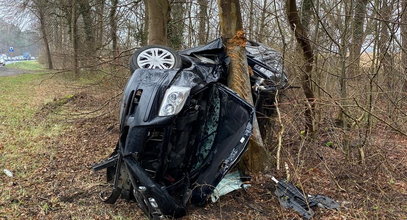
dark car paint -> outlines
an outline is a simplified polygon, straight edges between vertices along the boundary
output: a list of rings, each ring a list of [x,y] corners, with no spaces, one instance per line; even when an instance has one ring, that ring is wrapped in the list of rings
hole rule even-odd
[[[125,88],[120,113],[120,127],[121,133],[116,150],[110,158],[94,166],[93,170],[108,169],[108,179],[113,180],[114,186],[110,197],[106,198],[106,202],[113,203],[120,196],[130,198],[134,196],[139,205],[150,219],[154,219],[167,216],[176,218],[185,215],[188,202],[201,205],[205,203],[216,186],[237,162],[247,148],[247,144],[251,134],[255,110],[252,106],[224,85],[227,77],[228,58],[225,54],[221,39],[217,39],[204,46],[178,52],[183,60],[184,68],[164,70],[156,69],[137,69],[130,78]],[[191,92],[181,112],[176,115],[164,117],[157,115],[166,90],[174,83],[192,85]],[[210,58],[213,62],[204,62],[193,54],[198,54]]]

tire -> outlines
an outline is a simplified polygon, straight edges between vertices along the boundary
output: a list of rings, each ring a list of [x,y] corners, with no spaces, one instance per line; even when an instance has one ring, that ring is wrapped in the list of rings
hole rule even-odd
[[[182,62],[181,58],[176,51],[170,48],[162,46],[156,45],[149,45],[139,49],[131,56],[130,61],[130,70],[132,74],[136,69],[170,69],[179,68],[182,66]],[[155,60],[151,60],[152,58],[156,58]]]

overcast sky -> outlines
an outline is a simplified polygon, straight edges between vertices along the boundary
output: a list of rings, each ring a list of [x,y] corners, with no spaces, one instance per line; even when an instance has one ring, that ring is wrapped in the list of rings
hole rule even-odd
[[[23,31],[28,30],[35,30],[33,27],[35,19],[33,17],[28,11],[22,11],[21,7],[17,7],[19,2],[20,4],[21,0],[0,0],[0,19],[7,23],[12,24],[18,27]]]

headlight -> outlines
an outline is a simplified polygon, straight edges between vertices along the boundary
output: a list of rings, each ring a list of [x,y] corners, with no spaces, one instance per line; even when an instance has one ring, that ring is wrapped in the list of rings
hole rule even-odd
[[[166,90],[163,101],[162,102],[160,107],[159,116],[169,116],[177,114],[181,111],[185,103],[185,102],[189,95],[191,88],[187,87],[176,86],[172,86]]]

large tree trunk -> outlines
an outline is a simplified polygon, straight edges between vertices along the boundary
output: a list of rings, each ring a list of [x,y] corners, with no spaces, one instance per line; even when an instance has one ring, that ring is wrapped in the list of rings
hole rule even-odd
[[[183,1],[178,1],[171,6],[171,19],[169,23],[168,34],[169,41],[169,46],[173,48],[178,50],[182,47],[184,40],[183,36],[185,24],[184,26],[184,17],[186,4],[185,0],[181,0]]]
[[[148,39],[149,33],[148,35],[149,23],[150,23],[149,20],[148,4],[149,0],[144,0],[144,17],[143,32],[142,36],[141,43],[143,46],[148,44]]]
[[[313,4],[312,0],[303,0],[302,4],[301,17],[301,23],[302,23],[305,30],[310,30],[309,27],[311,19],[312,14],[313,12],[312,8]],[[309,74],[310,81],[316,80],[314,75],[312,71]],[[314,90],[315,92],[315,86],[314,88],[312,84],[310,85],[313,92]],[[311,33],[307,33],[310,35],[311,35]],[[317,58],[316,56],[315,59]]]
[[[301,17],[301,21],[304,27],[304,29],[309,30],[309,25],[311,20],[312,12],[312,0],[303,0],[302,5]]]
[[[45,19],[44,13],[40,8],[39,10],[39,15],[40,27],[44,44],[46,51],[48,65],[48,69],[53,69],[52,55],[51,54],[49,42],[47,32],[46,34]]]
[[[167,34],[167,30],[168,24],[170,17],[170,6],[168,0],[149,0],[148,3],[148,15],[149,19],[148,38],[148,44],[168,45]]]
[[[402,71],[404,75],[404,84],[403,88],[404,92],[407,92],[407,0],[403,0],[402,3],[402,12],[401,23],[400,28],[401,26],[402,47],[403,48],[402,53]]]
[[[72,22],[71,27],[72,25],[72,36],[73,52],[74,64],[74,68],[75,76],[78,77],[79,77],[79,58],[78,60],[79,39],[77,23],[77,17],[78,19],[77,12],[77,2],[78,1],[74,0],[72,2],[72,9],[71,7],[72,13],[71,12],[72,17],[71,22]]]
[[[193,2],[190,2],[188,7],[188,16],[187,14],[188,20],[188,47],[192,47],[192,46],[196,40],[196,35],[195,31],[194,22],[192,18],[192,12]]]
[[[248,34],[248,38],[249,40],[253,40],[254,21],[254,0],[250,0],[249,7],[249,19]]]
[[[250,79],[245,48],[246,40],[242,28],[242,21],[239,2],[238,0],[218,0],[221,32],[223,38],[224,38],[227,49],[227,53],[231,61],[229,69],[228,82],[228,86],[251,104],[253,104],[253,101],[251,92]],[[257,120],[255,118],[252,138],[251,138],[248,151],[243,156],[240,167],[245,169],[247,171],[254,171],[252,172],[262,171],[266,168],[267,152],[264,147]]]
[[[89,3],[89,0],[80,0],[79,3],[79,14],[82,15],[84,25],[84,29],[87,49],[86,54],[90,55],[94,55],[94,44],[95,46],[94,37],[94,33],[93,29],[94,29],[91,11],[91,7]]]
[[[112,4],[109,15],[109,21],[111,30],[110,32],[112,43],[112,49],[113,57],[117,57],[118,56],[117,33],[117,25],[116,14],[117,12],[118,0],[111,0],[111,4]]]
[[[308,102],[308,105],[305,111],[306,129],[309,132],[313,132],[314,128],[313,121],[314,118],[315,98],[314,94],[311,88],[311,83],[310,76],[313,66],[314,57],[312,48],[306,32],[300,20],[297,9],[295,0],[287,0],[286,9],[287,16],[292,30],[294,31],[295,36],[303,51],[303,56],[305,60],[304,69],[301,77],[303,90]]]
[[[353,20],[352,30],[353,34],[352,39],[352,43],[350,49],[350,64],[348,70],[348,76],[354,76],[359,74],[359,70],[361,51],[362,46],[364,39],[364,23],[366,15],[366,11],[367,3],[370,1],[366,0],[358,0],[355,4],[355,10]]]
[[[101,49],[103,45],[104,23],[104,18],[105,4],[105,0],[99,0],[98,3],[98,5],[96,7],[96,12],[97,26],[96,43],[95,41],[96,46],[96,50]]]
[[[344,24],[341,33],[341,40],[339,49],[341,72],[339,79],[340,85],[340,92],[341,98],[340,102],[342,107],[340,110],[338,117],[338,123],[342,125],[344,129],[348,128],[347,118],[346,120],[345,116],[348,112],[348,90],[347,86],[348,84],[347,61],[348,61],[347,57],[347,53],[349,46],[348,44],[350,35],[348,26],[349,26],[352,9],[352,5],[349,5],[349,2],[344,2],[344,14],[345,12],[344,20]],[[345,133],[345,138],[343,138],[343,146],[346,150],[348,147],[348,139],[350,139],[346,137],[347,134]],[[359,53],[357,56],[360,57]]]
[[[393,85],[394,79],[392,78],[391,73],[393,73],[392,57],[390,53],[389,54],[390,42],[389,24],[391,17],[392,13],[392,9],[391,2],[385,1],[383,2],[380,10],[381,18],[380,34],[379,43],[378,48],[379,46],[379,58],[385,79],[386,84],[389,90],[390,91],[394,89],[392,85]]]
[[[199,7],[199,11],[198,15],[199,19],[199,26],[198,41],[200,45],[205,44],[207,40],[206,37],[207,36],[206,34],[209,30],[208,31],[206,25],[208,17],[207,19],[208,0],[198,0]]]

